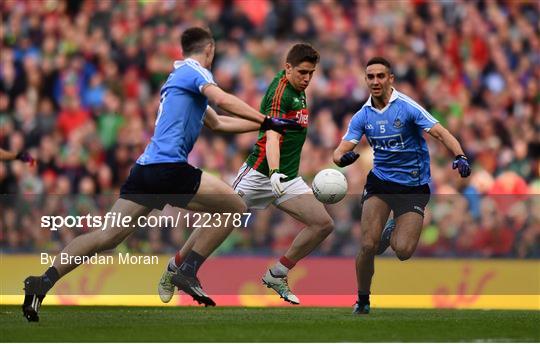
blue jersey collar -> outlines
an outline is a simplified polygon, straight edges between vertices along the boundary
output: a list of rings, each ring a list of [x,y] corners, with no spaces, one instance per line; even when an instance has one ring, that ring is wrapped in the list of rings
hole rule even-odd
[[[173,65],[174,67],[174,69],[176,69],[183,65],[189,61],[190,61],[193,63],[194,63],[202,68],[205,68],[196,60],[191,58],[187,58],[184,60],[175,60]]]

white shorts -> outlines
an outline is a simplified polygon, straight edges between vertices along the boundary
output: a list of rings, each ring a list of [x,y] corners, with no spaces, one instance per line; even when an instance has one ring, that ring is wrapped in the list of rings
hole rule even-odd
[[[241,196],[246,203],[247,207],[253,209],[265,209],[270,204],[278,205],[288,200],[307,193],[312,193],[311,189],[300,176],[286,182],[282,182],[284,189],[284,194],[278,198],[273,194],[271,185],[270,178],[252,168],[244,163],[240,169],[238,174],[232,186],[235,191]]]

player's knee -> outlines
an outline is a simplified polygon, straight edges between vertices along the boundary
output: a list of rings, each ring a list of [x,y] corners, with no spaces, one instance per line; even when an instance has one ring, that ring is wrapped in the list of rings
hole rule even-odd
[[[226,201],[223,202],[222,212],[227,213],[243,213],[247,212],[247,207],[244,201],[239,196],[235,195],[235,197],[226,198]]]
[[[322,236],[326,237],[327,236],[333,231],[334,227],[334,221],[329,217],[328,217],[318,222],[316,229],[317,227],[317,232]]]
[[[396,253],[396,256],[402,261],[406,260],[410,258],[411,258],[414,253],[415,247],[411,245],[397,245],[394,249]]]
[[[379,242],[372,240],[363,240],[361,244],[360,251],[361,255],[375,255],[377,251],[379,244]]]

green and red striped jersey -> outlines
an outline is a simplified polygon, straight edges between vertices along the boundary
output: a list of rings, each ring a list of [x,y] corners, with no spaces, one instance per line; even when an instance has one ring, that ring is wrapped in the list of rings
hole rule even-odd
[[[305,91],[299,92],[289,83],[285,75],[285,70],[281,70],[275,77],[268,88],[261,103],[260,112],[269,116],[296,120],[302,126],[302,130],[287,130],[282,136],[280,142],[280,172],[288,176],[287,180],[291,180],[297,177],[299,168],[301,151],[306,138],[309,114],[307,108]],[[246,161],[247,165],[255,169],[268,177],[269,171],[266,155],[266,132],[260,130],[258,139]]]

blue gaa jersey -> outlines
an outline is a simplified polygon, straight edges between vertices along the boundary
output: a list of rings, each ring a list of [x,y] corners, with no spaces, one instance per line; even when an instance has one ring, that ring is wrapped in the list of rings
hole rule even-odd
[[[366,135],[368,141],[374,151],[374,164],[373,173],[382,180],[389,181],[409,186],[416,186],[430,183],[430,160],[428,148],[423,136],[423,131],[429,131],[438,121],[423,108],[407,96],[393,89],[389,104],[382,110],[376,109],[371,102],[371,96],[361,109],[351,119],[348,130],[343,139],[357,144],[361,139],[362,135]]]
[[[144,152],[137,160],[137,164],[144,165],[159,163],[165,163],[186,162],[189,154],[200,133],[203,123],[205,111],[208,105],[208,99],[201,93],[206,84],[215,84],[211,72],[200,65],[196,60],[188,58],[182,61],[174,61],[174,69],[161,89],[161,98],[155,125],[154,134]]]

